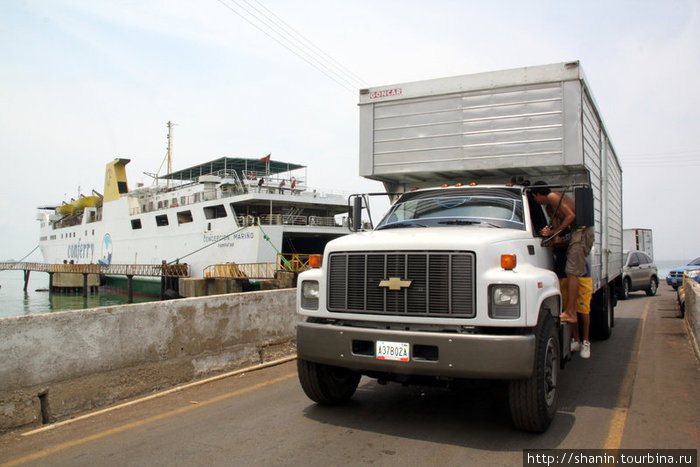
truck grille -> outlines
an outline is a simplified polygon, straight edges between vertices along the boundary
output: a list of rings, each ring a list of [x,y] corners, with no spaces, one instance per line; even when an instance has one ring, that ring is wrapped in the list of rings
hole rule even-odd
[[[391,315],[420,316],[473,317],[475,313],[475,254],[468,252],[388,252],[356,253],[332,253],[329,260],[328,309],[333,312],[374,313]]]

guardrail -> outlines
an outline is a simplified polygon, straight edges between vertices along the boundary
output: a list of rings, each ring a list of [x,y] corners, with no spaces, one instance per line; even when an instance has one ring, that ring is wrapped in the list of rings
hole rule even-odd
[[[109,275],[140,276],[165,277],[189,277],[190,273],[189,265],[185,264],[176,264],[172,265],[162,264],[111,264],[107,265],[95,264],[56,264],[24,262],[23,263],[13,262],[0,262],[0,270],[13,270],[34,271],[52,273],[104,274]]]
[[[207,266],[204,270],[204,277],[209,278],[230,278],[253,279],[274,279],[277,268],[276,263],[224,263]]]
[[[311,268],[310,259],[313,254],[286,253],[278,253],[276,263],[224,263],[207,266],[204,270],[204,277],[209,278],[271,279],[275,277],[275,272],[279,270],[298,273]]]

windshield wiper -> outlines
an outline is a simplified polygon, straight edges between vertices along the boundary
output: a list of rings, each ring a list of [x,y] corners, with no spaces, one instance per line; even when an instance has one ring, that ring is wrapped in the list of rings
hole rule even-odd
[[[416,227],[426,227],[428,226],[420,223],[409,221],[405,221],[407,222],[398,222],[384,225],[377,228],[376,230],[380,230],[392,228]]]
[[[468,225],[481,224],[482,222],[483,221],[465,220],[450,220],[446,221],[441,221],[437,223],[439,224],[456,225]]]
[[[486,221],[480,220],[469,220],[459,219],[457,220],[441,221],[437,224],[456,225],[475,225],[477,224],[482,225],[486,225],[490,227],[501,228],[501,226]]]

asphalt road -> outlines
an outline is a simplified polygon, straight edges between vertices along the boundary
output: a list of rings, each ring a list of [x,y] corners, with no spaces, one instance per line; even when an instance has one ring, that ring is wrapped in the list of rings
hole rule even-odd
[[[382,385],[365,378],[350,404],[340,407],[319,407],[306,398],[298,383],[294,361],[169,393],[47,429],[31,432],[13,432],[0,436],[0,465],[103,466],[216,466],[441,465],[523,465],[523,449],[674,448],[697,449],[700,444],[698,433],[700,369],[671,289],[662,284],[658,296],[649,298],[640,291],[618,305],[612,339],[593,343],[591,360],[576,358],[563,370],[559,412],[548,432],[540,435],[518,432],[511,425],[505,384],[479,384],[450,390]]]

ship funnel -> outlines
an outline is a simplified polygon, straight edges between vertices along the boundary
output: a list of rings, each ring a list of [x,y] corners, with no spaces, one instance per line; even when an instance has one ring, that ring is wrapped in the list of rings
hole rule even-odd
[[[124,194],[128,193],[127,179],[125,167],[130,161],[129,159],[116,159],[106,165],[105,181],[104,188],[104,202],[112,201],[120,198]]]

